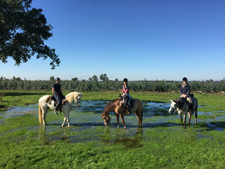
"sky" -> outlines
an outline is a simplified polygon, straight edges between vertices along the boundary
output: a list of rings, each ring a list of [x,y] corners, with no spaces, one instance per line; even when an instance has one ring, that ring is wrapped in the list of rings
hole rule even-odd
[[[128,78],[128,80],[180,80],[185,76],[190,80],[205,80],[209,79],[218,80],[225,78],[225,0],[113,0],[33,0],[32,7],[43,9],[43,13],[46,17],[49,24],[53,26],[52,33],[54,35],[45,42],[50,47],[55,49],[61,60],[60,66],[53,70],[51,70],[49,58],[45,60],[33,58],[17,67],[12,59],[8,59],[8,63],[4,64],[0,61],[0,76],[11,78],[14,76],[34,80],[48,80],[50,76],[59,77],[63,80],[69,80],[77,76],[79,80],[86,79],[94,75],[98,76],[103,73],[107,74],[110,80]]]

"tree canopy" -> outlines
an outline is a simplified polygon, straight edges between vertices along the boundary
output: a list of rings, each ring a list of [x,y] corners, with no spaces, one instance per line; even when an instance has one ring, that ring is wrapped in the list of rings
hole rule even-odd
[[[51,37],[52,35],[51,31],[52,27],[49,23],[48,25],[45,17],[42,13],[42,9],[31,8],[31,4],[32,0],[1,0],[0,3],[0,58],[3,63],[6,63],[8,58],[11,57],[15,60],[15,64],[19,65],[28,61],[32,56],[36,55],[37,59],[41,58],[45,59],[50,58],[51,60],[50,64],[52,69],[53,69],[60,64],[60,60],[56,54],[54,49],[50,48],[49,46],[45,45],[44,41]]]

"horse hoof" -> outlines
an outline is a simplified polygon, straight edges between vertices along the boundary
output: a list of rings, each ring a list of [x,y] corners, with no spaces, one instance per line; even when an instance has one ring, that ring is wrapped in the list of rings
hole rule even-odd
[[[124,126],[124,130],[125,129],[128,127]]]

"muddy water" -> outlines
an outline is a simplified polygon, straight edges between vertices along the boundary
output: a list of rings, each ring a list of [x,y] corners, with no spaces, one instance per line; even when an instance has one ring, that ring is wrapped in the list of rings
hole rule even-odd
[[[48,124],[46,128],[37,126],[33,126],[28,130],[37,131],[38,135],[37,138],[40,140],[44,140],[46,144],[50,144],[48,143],[55,140],[62,140],[62,141],[75,143],[87,141],[99,141],[116,144],[119,143],[124,144],[128,148],[134,146],[140,146],[142,145],[136,144],[139,140],[146,139],[145,132],[147,128],[164,127],[169,127],[173,130],[181,130],[179,118],[177,114],[171,115],[168,114],[168,110],[170,105],[171,104],[167,103],[143,102],[144,109],[143,120],[143,128],[137,128],[137,117],[133,114],[125,117],[125,121],[128,129],[124,129],[122,124],[120,120],[120,127],[121,128],[117,129],[116,118],[114,113],[110,113],[111,119],[111,123],[110,127],[105,127],[102,120],[101,115],[105,105],[109,101],[94,101],[90,100],[88,101],[83,101],[80,107],[73,106],[73,109],[70,114],[70,118],[71,126],[70,128],[65,127],[60,129],[61,124],[63,120],[63,114],[59,114],[55,121],[48,122],[48,115],[47,116],[47,120]],[[222,121],[225,120],[224,112],[210,112],[209,113],[199,112],[199,116],[204,117],[199,119],[198,121],[200,125],[206,127],[211,130],[217,130],[221,131],[224,129],[221,125]],[[17,116],[21,116],[25,114],[31,114],[37,117],[38,121],[38,114],[37,105],[38,104],[24,107],[16,107],[4,112],[0,112],[0,116],[7,118]],[[49,114],[54,116],[54,114],[51,110]],[[192,125],[188,127],[194,126],[194,120],[192,120]],[[1,124],[3,120],[0,120]]]

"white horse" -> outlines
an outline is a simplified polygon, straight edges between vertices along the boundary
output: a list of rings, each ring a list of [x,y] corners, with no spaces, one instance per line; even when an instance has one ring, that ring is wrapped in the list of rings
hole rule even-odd
[[[189,119],[189,123],[188,123],[189,125],[193,114],[194,113],[190,112],[189,108],[189,104],[187,102],[185,98],[180,98],[182,99],[178,99],[174,101],[175,100],[171,100],[171,103],[170,108],[168,112],[171,114],[175,111],[178,112],[178,113],[180,117],[181,122],[181,126],[183,126],[183,123],[182,114],[184,114],[184,129],[186,129],[186,117],[188,112]],[[195,124],[197,124],[197,114],[198,104],[198,100],[194,97],[192,98],[193,106],[193,112],[195,112]]]
[[[72,92],[68,94],[67,93],[66,97],[65,97],[67,101],[61,107],[63,113],[64,111],[64,119],[62,124],[62,128],[64,126],[66,119],[69,127],[70,127],[69,117],[69,113],[72,109],[72,106],[75,101],[78,107],[79,105],[80,107],[80,103],[82,98],[82,94],[78,92]],[[46,116],[49,108],[51,109],[55,109],[54,103],[53,99],[52,101],[48,103],[47,99],[48,100],[50,99],[51,95],[44,95],[46,96],[42,96],[39,100],[39,106],[38,104],[39,110],[39,121],[41,125],[43,123],[44,126],[46,126]]]

